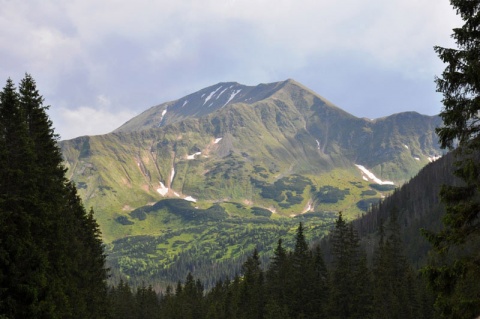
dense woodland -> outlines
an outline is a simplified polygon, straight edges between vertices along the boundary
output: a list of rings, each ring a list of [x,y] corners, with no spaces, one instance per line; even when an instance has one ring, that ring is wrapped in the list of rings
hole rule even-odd
[[[183,283],[179,282],[174,288],[170,286],[158,297],[152,288],[143,286],[133,291],[124,281],[109,291],[114,318],[400,318],[433,318],[433,296],[429,293],[423,280],[409,265],[403,251],[398,222],[394,213],[387,226],[381,228],[381,234],[371,265],[368,267],[365,251],[361,248],[359,237],[351,224],[347,224],[340,214],[329,238],[329,248],[332,259],[331,264],[326,264],[319,244],[311,249],[306,241],[302,224],[297,228],[294,251],[285,250],[280,238],[269,266],[263,269],[256,250],[244,261],[241,274],[230,280],[218,281],[214,288],[205,293],[202,283],[189,274]]]

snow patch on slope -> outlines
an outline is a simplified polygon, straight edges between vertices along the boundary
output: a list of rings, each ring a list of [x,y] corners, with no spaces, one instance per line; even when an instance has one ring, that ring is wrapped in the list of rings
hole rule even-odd
[[[165,196],[168,192],[169,189],[166,187],[165,186],[162,182],[160,182],[160,186],[157,190],[157,192],[163,196]]]
[[[203,104],[204,105],[214,96],[216,92],[222,88],[222,86],[221,86],[214,91],[209,94],[206,98]]]
[[[364,175],[363,174],[363,179],[366,180],[371,180],[376,183],[380,185],[394,185],[394,182],[390,181],[383,181],[378,178],[371,172],[363,166],[361,165],[355,164],[356,167],[359,168]]]
[[[159,121],[159,125],[161,125],[165,115],[167,112],[167,108],[165,108],[162,112],[161,117]]]
[[[192,160],[195,159],[195,156],[200,155],[201,155],[201,152],[197,152],[191,155],[188,155],[187,158],[188,160]]]
[[[218,144],[222,139],[223,138],[216,138],[214,142],[214,144]]]
[[[307,205],[302,212],[302,214],[304,214],[310,211],[313,211],[312,201],[309,201]]]
[[[228,87],[226,88],[220,92],[218,96],[215,98],[218,99],[227,89],[228,91]]]
[[[170,187],[172,183],[175,175],[175,170],[173,166],[172,169],[170,179]]]
[[[192,202],[197,202],[197,199],[196,199],[191,196],[188,196],[184,198],[184,200]]]
[[[429,162],[433,162],[441,158],[441,156],[433,155],[428,157]]]
[[[232,93],[231,94],[228,100],[222,107],[225,107],[237,94],[241,92],[241,89],[237,90],[236,90]]]

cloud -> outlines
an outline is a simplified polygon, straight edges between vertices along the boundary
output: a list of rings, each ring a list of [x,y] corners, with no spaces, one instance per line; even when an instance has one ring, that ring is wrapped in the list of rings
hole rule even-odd
[[[96,107],[80,106],[82,107],[72,109],[64,108],[65,107],[50,110],[49,114],[54,123],[55,132],[60,133],[61,139],[70,139],[78,136],[89,135],[96,135],[108,133],[119,127],[122,124],[136,115],[135,113],[127,110],[116,112],[104,107]],[[100,97],[100,104],[105,103],[102,99],[105,97]]]
[[[56,120],[63,136],[71,136],[80,132],[63,123],[75,114],[77,122],[96,109],[100,117],[114,114],[111,119],[124,120],[116,115],[138,113],[153,105],[181,97],[194,91],[221,81],[235,81],[250,85],[293,78],[335,102],[336,96],[344,96],[341,107],[353,109],[361,93],[366,97],[376,94],[375,99],[358,104],[357,108],[368,108],[372,102],[391,105],[391,110],[399,111],[411,104],[411,100],[402,102],[400,93],[394,100],[388,94],[394,93],[396,82],[400,92],[409,91],[408,87],[418,87],[415,93],[422,102],[416,109],[428,104],[429,110],[438,107],[438,98],[431,93],[421,93],[432,89],[433,75],[441,73],[442,65],[433,52],[433,45],[454,46],[450,37],[451,29],[461,23],[447,1],[429,0],[362,0],[344,0],[341,4],[331,0],[238,0],[221,1],[215,0],[195,1],[191,0],[163,1],[138,0],[134,2],[117,0],[94,1],[90,0],[33,0],[26,2],[0,0],[2,7],[0,14],[0,79],[10,77],[18,81],[26,71],[32,74],[49,104],[62,110]],[[388,83],[388,89],[368,88],[368,82],[375,84]],[[109,105],[99,105],[99,95],[109,96]],[[96,133],[85,125],[81,135]],[[348,100],[349,95],[357,97]]]

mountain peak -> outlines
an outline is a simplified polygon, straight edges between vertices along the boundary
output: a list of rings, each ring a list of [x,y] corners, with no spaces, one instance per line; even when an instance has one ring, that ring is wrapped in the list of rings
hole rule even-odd
[[[313,94],[313,92],[292,79],[288,79],[284,81],[269,83],[264,83],[253,86],[242,85],[237,82],[221,82],[205,88],[179,99],[161,104],[153,107],[127,122],[113,132],[137,131],[157,127],[159,127],[191,117],[199,118],[220,110],[229,105],[237,103],[248,104],[253,104],[259,101],[267,99],[271,97],[289,86],[304,89]]]

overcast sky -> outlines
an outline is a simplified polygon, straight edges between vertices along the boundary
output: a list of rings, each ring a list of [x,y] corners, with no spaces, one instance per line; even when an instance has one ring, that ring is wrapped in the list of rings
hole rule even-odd
[[[116,0],[0,0],[0,77],[2,88],[9,77],[18,84],[26,72],[32,75],[47,105],[51,105],[50,115],[57,133],[64,139],[110,132],[132,117],[154,105],[177,99],[218,82],[234,81],[248,85],[281,81],[291,78],[303,84],[355,116],[374,118],[411,110],[430,115],[438,114],[441,109],[441,95],[435,92],[434,76],[442,73],[444,67],[432,49],[434,45],[453,47],[452,28],[460,26],[461,22],[447,0],[251,0]]]

